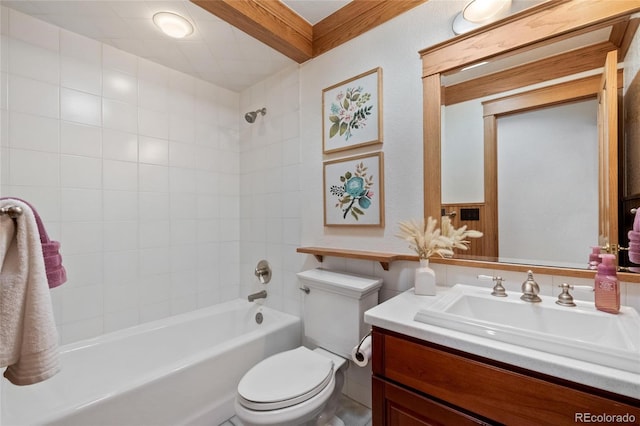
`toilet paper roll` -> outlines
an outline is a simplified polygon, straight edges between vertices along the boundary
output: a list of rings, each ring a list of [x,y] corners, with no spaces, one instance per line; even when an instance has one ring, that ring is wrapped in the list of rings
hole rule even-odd
[[[351,353],[351,357],[355,364],[361,367],[367,366],[372,354],[371,341],[371,336],[367,336],[360,345],[358,350],[358,346],[354,347]]]

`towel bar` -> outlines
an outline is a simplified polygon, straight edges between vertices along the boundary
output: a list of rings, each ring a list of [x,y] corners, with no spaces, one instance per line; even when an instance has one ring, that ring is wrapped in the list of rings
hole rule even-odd
[[[3,215],[7,215],[11,218],[14,219],[21,215],[22,213],[22,208],[17,206],[7,206],[5,207],[0,207],[0,216]]]

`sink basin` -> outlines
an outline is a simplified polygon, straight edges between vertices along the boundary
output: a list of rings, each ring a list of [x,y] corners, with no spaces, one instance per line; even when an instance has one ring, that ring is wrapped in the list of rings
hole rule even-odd
[[[505,298],[492,297],[489,289],[458,284],[427,309],[419,309],[413,320],[420,322],[530,348],[640,374],[640,315],[631,307],[622,307],[618,316],[596,310],[593,303],[576,301],[577,307],[565,307],[557,305],[555,297],[541,296],[543,302],[533,303],[522,301],[519,293],[511,293]]]

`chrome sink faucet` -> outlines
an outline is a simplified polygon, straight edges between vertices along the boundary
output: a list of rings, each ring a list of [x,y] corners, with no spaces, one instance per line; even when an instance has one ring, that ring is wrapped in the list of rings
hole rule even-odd
[[[542,302],[541,298],[538,296],[540,290],[539,286],[535,280],[534,280],[532,271],[530,269],[527,274],[527,279],[523,283],[521,288],[523,293],[520,298],[525,301],[533,303]]]

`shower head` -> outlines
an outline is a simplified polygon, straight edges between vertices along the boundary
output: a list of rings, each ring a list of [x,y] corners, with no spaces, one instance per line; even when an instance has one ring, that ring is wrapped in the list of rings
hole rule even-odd
[[[254,123],[258,113],[260,113],[263,117],[266,113],[266,107],[264,108],[246,113],[244,117],[247,122],[250,123]]]

